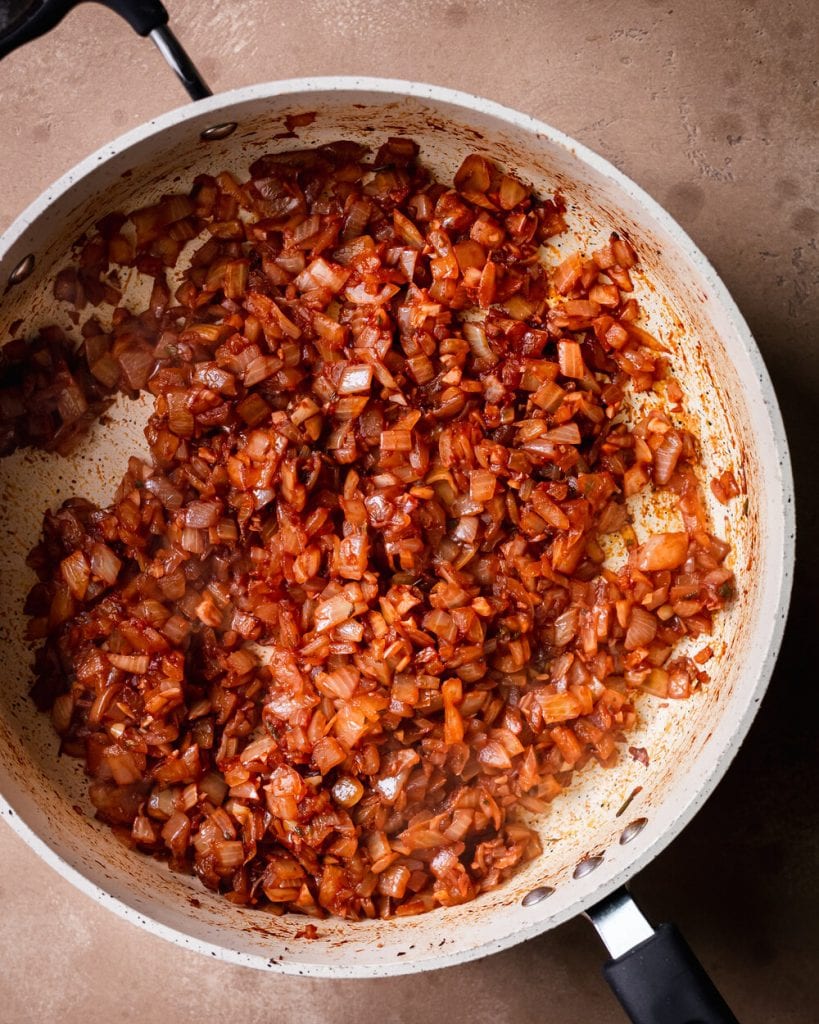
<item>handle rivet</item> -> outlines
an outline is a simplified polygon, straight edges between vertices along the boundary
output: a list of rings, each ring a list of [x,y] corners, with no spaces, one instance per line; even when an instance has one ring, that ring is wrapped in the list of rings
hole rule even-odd
[[[634,820],[625,827],[619,839],[620,844],[624,845],[632,841],[644,828],[648,822],[647,818],[643,817]]]
[[[578,879],[582,878],[594,871],[603,861],[603,856],[593,856],[585,858],[578,863],[573,872],[573,878]]]
[[[203,130],[200,134],[200,139],[204,141],[218,141],[227,138],[238,128],[238,122],[226,122],[217,124]]]
[[[35,265],[35,256],[32,254],[28,254],[19,261],[9,275],[8,281],[9,287],[23,282],[33,272]]]
[[[524,907],[529,907],[537,904],[549,896],[555,891],[553,887],[547,886],[541,886],[532,890],[523,897],[521,904]]]

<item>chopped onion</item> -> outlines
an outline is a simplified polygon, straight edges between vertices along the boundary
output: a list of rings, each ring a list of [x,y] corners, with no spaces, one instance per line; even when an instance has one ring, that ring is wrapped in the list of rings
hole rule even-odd
[[[5,344],[0,359],[0,418],[4,453],[26,445],[68,454],[120,391],[148,393],[147,455],[129,457],[107,508],[76,497],[43,518],[43,537],[28,561],[37,578],[25,605],[29,637],[38,643],[32,697],[50,713],[64,752],[83,758],[96,813],[138,846],[243,907],[354,919],[405,916],[462,903],[499,885],[540,850],[526,815],[540,815],[587,760],[611,764],[636,722],[642,692],[680,700],[708,681],[709,648],[681,657],[678,642],[707,635],[736,587],[727,544],[713,534],[699,480],[697,438],[675,425],[685,395],[668,373],[665,343],[647,331],[632,280],[637,253],[615,233],[590,257],[569,245],[565,200],[540,196],[482,154],[467,154],[452,187],[429,176],[413,140],[394,136],[373,153],[345,142],[259,156],[245,181],[223,170],[142,210],[104,216],[54,282],[56,296],[87,314],[70,336],[54,326]],[[676,502],[686,531],[642,536],[641,498],[662,487],[664,508]],[[151,279],[145,303],[127,302],[113,282],[120,266]],[[710,482],[715,499],[728,502],[740,487],[729,469]],[[315,115],[298,111],[285,126],[307,125]],[[550,238],[563,234],[556,267]]]
[[[424,237],[412,221],[397,209],[393,210],[393,223],[395,232],[398,237],[407,244],[416,249],[423,249],[425,242]]]
[[[687,555],[689,543],[689,535],[683,531],[651,535],[637,551],[636,556],[636,565],[641,571],[650,572],[675,569],[682,565]]]
[[[373,374],[372,366],[368,364],[347,364],[342,372],[338,387],[338,393],[346,395],[369,391]]]
[[[92,546],[90,564],[92,573],[104,582],[110,585],[116,581],[122,565],[121,560],[103,543],[97,542]]]
[[[380,435],[380,447],[386,451],[401,451],[406,452],[412,450],[412,432],[409,430],[399,430],[390,430],[382,431]]]
[[[221,502],[211,500],[203,501],[198,500],[190,503],[185,510],[185,520],[188,527],[200,529],[216,526],[221,518]]]
[[[83,600],[87,591],[90,578],[90,569],[87,561],[81,551],[75,551],[60,562],[61,574],[73,596],[79,600]]]
[[[577,445],[581,444],[581,437],[579,428],[577,424],[572,422],[560,426],[548,431],[544,436],[545,439],[554,443]]]
[[[654,481],[661,485],[666,485],[670,482],[683,448],[683,440],[676,431],[669,431],[665,436],[662,442],[654,453]]]
[[[126,672],[136,674],[144,674],[148,671],[150,663],[150,659],[148,655],[122,655],[109,653],[107,656],[109,661],[114,667]]]
[[[495,494],[496,482],[496,477],[490,470],[482,469],[478,469],[470,471],[469,478],[470,496],[476,502],[482,504],[491,500]]]
[[[499,191],[499,202],[501,207],[505,210],[511,210],[520,203],[527,197],[528,193],[524,186],[514,178],[505,174],[501,180]]]
[[[656,635],[658,626],[656,618],[649,612],[639,606],[635,606],[632,610],[624,645],[627,650],[632,651],[640,647],[644,647],[650,643]]]
[[[561,340],[558,344],[558,356],[561,373],[568,378],[583,379],[587,373],[582,356],[580,346],[577,342]]]
[[[352,616],[355,607],[345,594],[340,594],[318,605],[315,614],[315,630],[320,633],[333,628]]]

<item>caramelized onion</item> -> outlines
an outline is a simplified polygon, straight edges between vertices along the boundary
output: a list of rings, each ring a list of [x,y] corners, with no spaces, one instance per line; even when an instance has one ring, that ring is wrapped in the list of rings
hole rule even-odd
[[[522,815],[542,813],[576,770],[593,761],[610,766],[634,722],[639,693],[683,699],[708,678],[700,662],[675,655],[679,640],[705,633],[734,590],[727,545],[711,534],[694,466],[697,444],[659,405],[639,415],[627,397],[632,390],[683,397],[667,376],[666,347],[642,328],[629,274],[638,257],[629,240],[613,233],[591,257],[572,251],[555,267],[542,263],[541,243],[567,229],[562,198],[539,198],[480,154],[468,155],[450,188],[431,179],[412,140],[395,137],[372,158],[349,142],[258,158],[247,181],[199,175],[190,192],[103,222],[81,253],[80,267],[59,272],[54,294],[77,309],[111,303],[110,332],[89,318],[78,346],[53,327],[4,347],[0,363],[0,451],[31,445],[68,452],[119,390],[152,396],[148,461],[132,457],[106,509],[76,497],[45,517],[42,539],[29,560],[39,579],[26,602],[31,637],[40,640],[33,697],[51,715],[66,752],[84,757],[92,802],[103,821],[129,828],[131,842],[243,905],[353,918],[405,916],[460,903],[498,885],[540,849],[537,834]],[[664,487],[679,506],[685,529],[637,540],[627,497]],[[142,311],[125,309],[111,284],[111,263],[136,268],[154,280]],[[606,562],[601,535],[620,534],[631,554]],[[728,501],[740,488],[729,470],[711,485],[717,499]],[[190,265],[176,264],[189,241]]]

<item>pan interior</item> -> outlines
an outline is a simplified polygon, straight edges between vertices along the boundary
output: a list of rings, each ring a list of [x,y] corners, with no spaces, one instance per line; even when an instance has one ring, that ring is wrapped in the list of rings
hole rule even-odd
[[[54,195],[26,226],[12,228],[1,279],[28,250],[37,254],[37,267],[30,280],[6,294],[0,313],[0,341],[8,340],[10,325],[21,317],[29,334],[50,322],[70,326],[51,294],[50,279],[70,258],[71,244],[105,212],[150,204],[167,192],[187,187],[197,173],[229,169],[241,177],[258,154],[348,138],[375,148],[390,135],[410,135],[420,143],[423,161],[446,182],[470,150],[484,153],[535,186],[542,196],[561,190],[569,204],[573,229],[556,249],[595,248],[615,229],[631,236],[642,259],[636,294],[647,313],[647,328],[673,345],[673,370],[686,391],[686,422],[701,439],[704,480],[731,466],[747,492],[727,510],[710,499],[716,531],[730,541],[741,593],[709,641],[717,656],[708,666],[713,682],[686,702],[642,700],[640,726],[626,744],[649,750],[647,768],[623,752],[615,769],[588,768],[539,822],[545,852],[502,888],[462,907],[391,922],[318,921],[318,940],[297,937],[306,920],[238,908],[159,862],[128,850],[91,816],[81,765],[57,754],[57,740],[47,716],[37,715],[27,696],[33,651],[23,642],[22,602],[33,578],[24,561],[38,537],[42,511],[77,493],[107,504],[130,456],[146,450],[142,430],[149,405],[122,399],[71,458],[25,451],[0,462],[0,540],[5,568],[0,596],[0,642],[4,651],[5,678],[0,693],[0,787],[15,815],[82,878],[109,894],[116,909],[185,943],[246,964],[296,972],[348,976],[416,970],[495,950],[565,920],[628,873],[674,834],[730,753],[732,737],[748,718],[765,682],[762,660],[767,652],[784,556],[780,501],[782,486],[771,425],[741,322],[732,316],[687,239],[598,161],[595,167],[536,123],[514,122],[476,100],[470,109],[434,90],[412,96],[345,83],[346,88],[282,91],[282,84],[242,91],[217,110],[169,119],[162,130],[144,131]],[[236,120],[240,127],[229,139],[204,144],[198,133],[214,121]],[[641,521],[656,530],[674,519],[667,507],[655,502],[639,511]],[[284,139],[286,114],[316,112],[313,123]],[[522,906],[522,897],[540,885],[555,889],[547,899]],[[125,300],[137,304],[144,286],[134,275]]]

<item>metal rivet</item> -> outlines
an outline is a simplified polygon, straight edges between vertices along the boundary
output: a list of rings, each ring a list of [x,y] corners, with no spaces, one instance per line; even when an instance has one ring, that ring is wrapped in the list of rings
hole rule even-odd
[[[630,842],[641,832],[648,822],[648,818],[642,817],[635,820],[627,825],[620,836],[619,844],[624,845]]]
[[[523,897],[521,904],[524,907],[530,907],[537,904],[552,894],[556,890],[549,886],[541,886],[532,890]]]
[[[9,275],[8,282],[10,286],[18,284],[25,280],[32,272],[35,266],[35,255],[29,254],[21,259]]]
[[[594,871],[603,861],[603,855],[585,858],[578,863],[573,872],[573,878],[578,879],[582,878]]]
[[[216,141],[224,139],[231,135],[238,127],[238,122],[226,122],[217,124],[203,130],[200,134],[200,138],[204,141]]]

